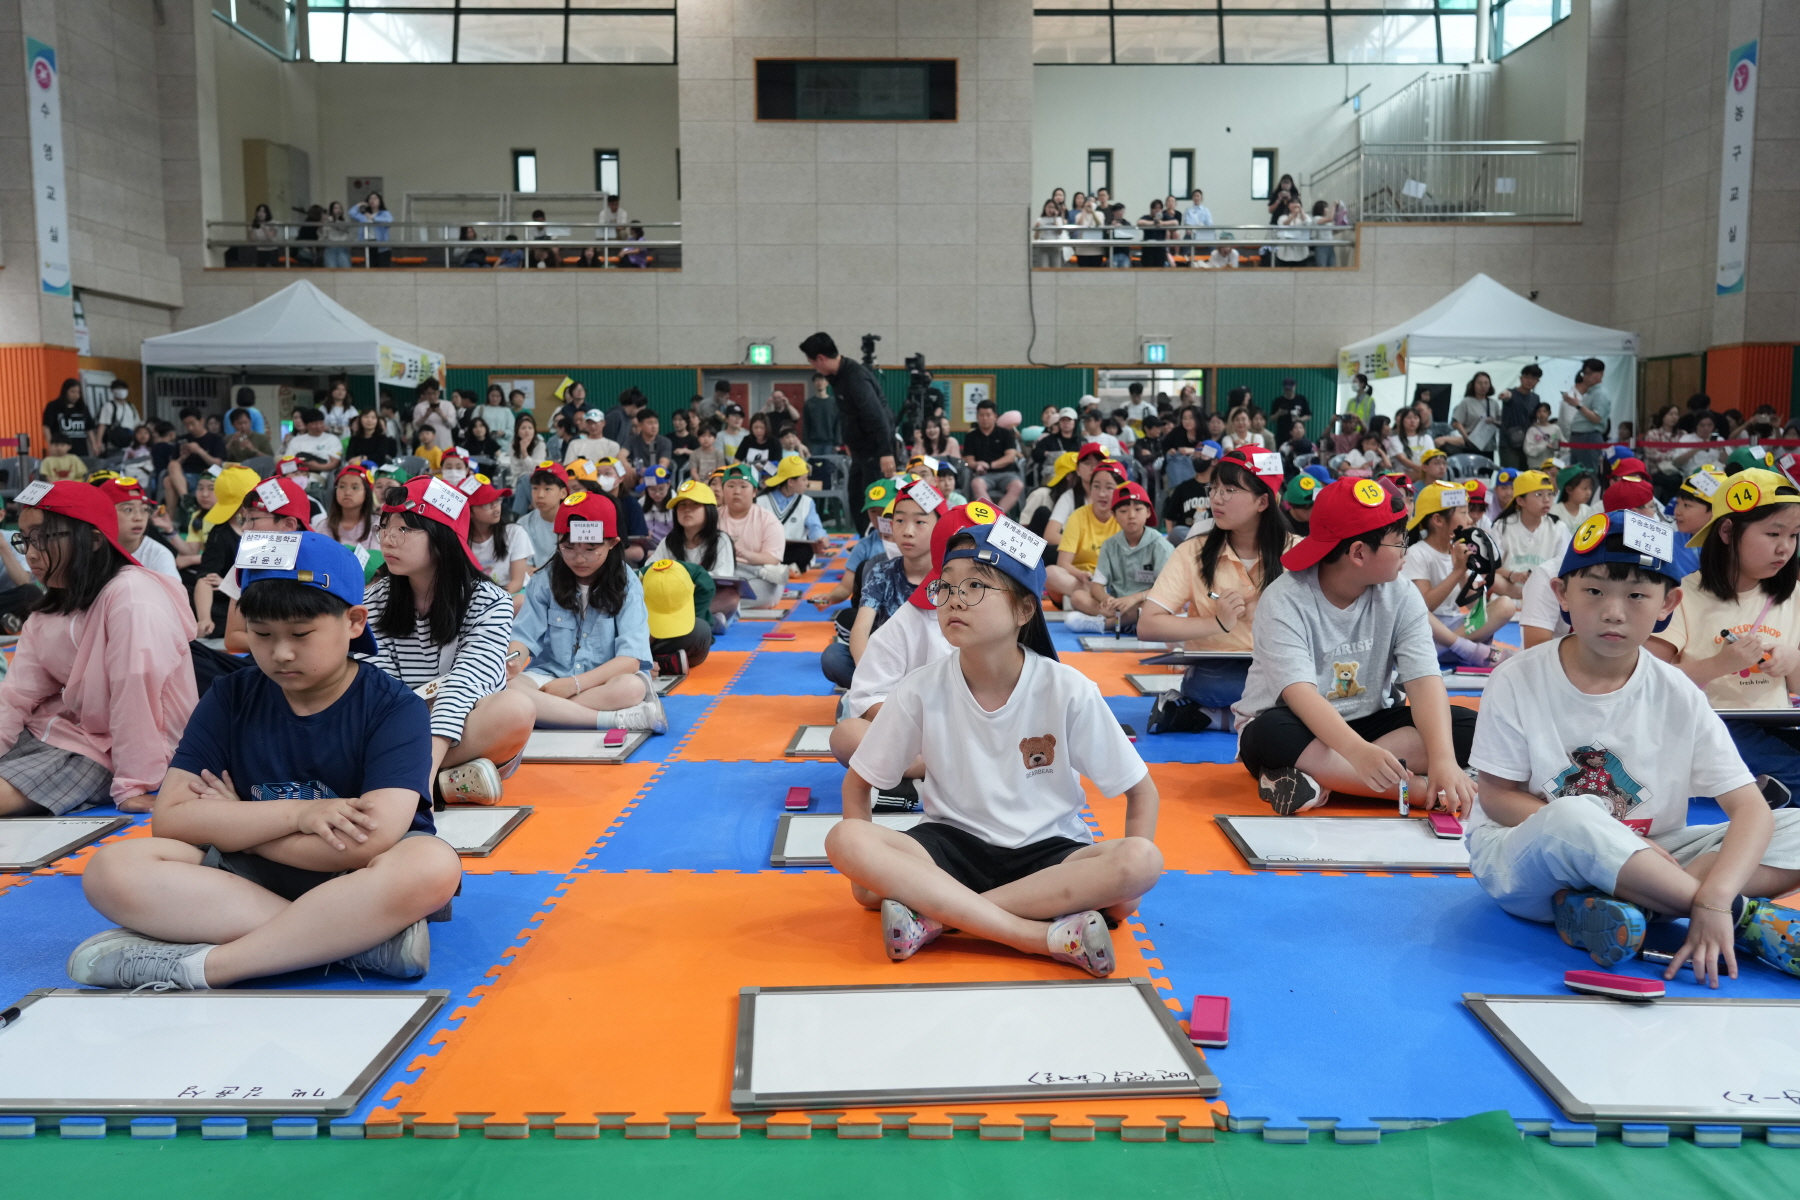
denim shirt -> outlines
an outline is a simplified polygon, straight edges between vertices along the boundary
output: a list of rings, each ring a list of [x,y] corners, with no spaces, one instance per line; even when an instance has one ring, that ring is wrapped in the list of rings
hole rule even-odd
[[[581,616],[557,604],[551,594],[549,570],[534,574],[523,592],[524,603],[515,618],[512,637],[532,649],[533,659],[527,666],[530,670],[562,678],[588,671],[620,656],[635,657],[646,671],[651,667],[648,615],[641,583],[634,572],[627,571],[625,598],[616,618],[591,607]]]

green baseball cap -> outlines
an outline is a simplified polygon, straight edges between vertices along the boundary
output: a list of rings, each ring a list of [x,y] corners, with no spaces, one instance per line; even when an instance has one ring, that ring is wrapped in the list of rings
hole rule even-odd
[[[1727,460],[1726,469],[1727,474],[1733,474],[1748,469],[1775,470],[1774,458],[1770,451],[1759,446],[1741,446],[1732,451]]]
[[[1569,486],[1575,480],[1584,475],[1597,478],[1597,474],[1593,468],[1580,464],[1574,464],[1561,469],[1556,476],[1556,489],[1559,494]]]
[[[1321,486],[1314,476],[1303,473],[1297,475],[1286,484],[1282,492],[1282,500],[1290,506],[1309,506],[1314,503]]]
[[[895,481],[889,479],[880,479],[870,484],[865,491],[863,510],[880,509],[885,508],[898,492]]]

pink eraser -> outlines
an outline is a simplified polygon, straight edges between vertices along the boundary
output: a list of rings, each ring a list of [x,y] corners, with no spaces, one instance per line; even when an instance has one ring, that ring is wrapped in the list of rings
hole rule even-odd
[[[603,746],[614,746],[623,745],[627,736],[627,730],[620,728],[607,730],[603,738]]]
[[[1218,1048],[1227,1046],[1230,1011],[1230,997],[1197,995],[1190,1010],[1189,1027],[1190,1041],[1195,1045]]]
[[[797,635],[791,632],[786,632],[771,630],[763,635],[763,640],[795,640]]]
[[[802,786],[789,787],[786,797],[785,804],[786,810],[791,812],[804,811],[809,807],[811,797],[809,788]]]
[[[1431,812],[1429,819],[1432,830],[1439,839],[1460,839],[1464,833],[1463,826],[1457,817],[1448,812]]]
[[[1629,976],[1594,970],[1573,970],[1565,973],[1563,982],[1570,989],[1586,993],[1630,1000],[1653,1000],[1665,997],[1664,983],[1658,979]]]

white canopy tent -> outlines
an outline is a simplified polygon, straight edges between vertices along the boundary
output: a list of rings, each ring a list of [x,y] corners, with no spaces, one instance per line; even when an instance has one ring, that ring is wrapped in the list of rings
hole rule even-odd
[[[146,368],[163,367],[215,372],[288,371],[374,375],[377,383],[413,389],[427,378],[443,378],[444,357],[384,333],[330,298],[304,279],[234,315],[206,325],[144,340],[141,360]]]
[[[1360,372],[1369,378],[1377,412],[1391,414],[1406,402],[1420,384],[1450,384],[1452,409],[1477,371],[1487,371],[1497,392],[1516,385],[1520,367],[1535,361],[1545,372],[1537,393],[1554,404],[1570,388],[1583,359],[1593,356],[1606,364],[1606,376],[1599,390],[1612,398],[1613,430],[1635,412],[1638,337],[1633,333],[1584,323],[1551,312],[1483,274],[1478,275],[1410,320],[1340,350],[1337,408],[1352,394],[1352,378]]]

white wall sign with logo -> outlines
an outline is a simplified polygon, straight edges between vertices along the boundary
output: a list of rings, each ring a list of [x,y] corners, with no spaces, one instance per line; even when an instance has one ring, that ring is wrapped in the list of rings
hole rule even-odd
[[[445,363],[443,356],[424,351],[378,344],[377,382],[415,388],[428,378],[441,378]]]
[[[60,295],[71,295],[68,213],[64,172],[57,61],[53,47],[28,37],[26,43],[28,125],[42,292]]]
[[[1753,40],[1729,52],[1725,98],[1716,284],[1717,296],[1743,292],[1753,156],[1758,42]]]

